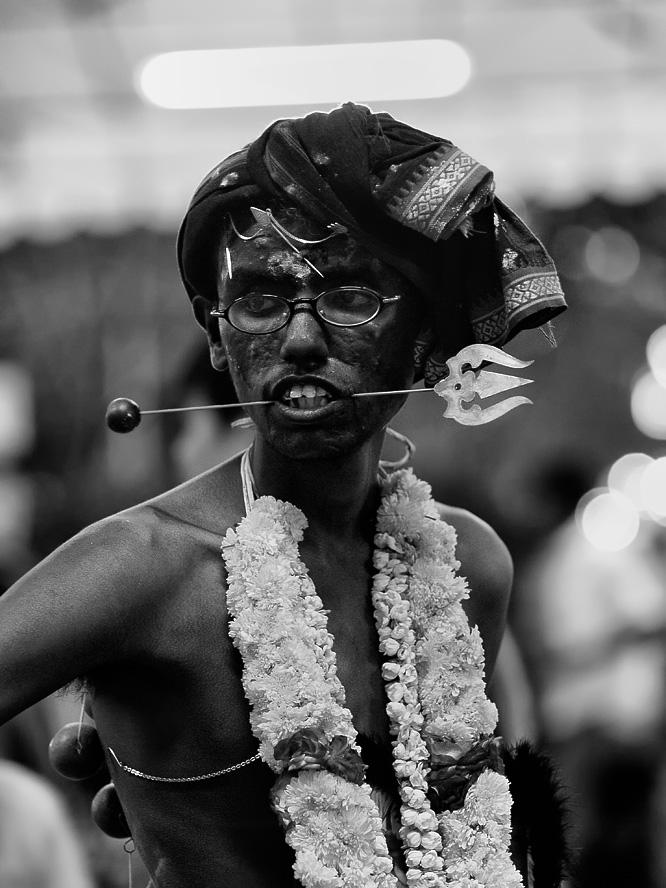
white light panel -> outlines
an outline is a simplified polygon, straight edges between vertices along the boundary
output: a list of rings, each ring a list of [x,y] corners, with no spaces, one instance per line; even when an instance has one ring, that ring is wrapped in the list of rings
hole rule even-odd
[[[369,43],[179,51],[153,56],[139,66],[135,79],[138,92],[149,102],[164,109],[183,109],[337,103],[352,100],[362,102],[438,98],[458,93],[470,79],[472,68],[470,56],[462,46],[450,40],[434,39]]]

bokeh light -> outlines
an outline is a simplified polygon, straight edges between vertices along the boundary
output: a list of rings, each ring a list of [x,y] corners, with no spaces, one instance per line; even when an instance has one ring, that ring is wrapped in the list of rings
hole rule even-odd
[[[585,256],[586,246],[592,233],[590,229],[584,226],[571,224],[563,227],[557,232],[551,245],[551,252],[559,273],[571,280],[581,280],[587,277],[589,273]]]
[[[640,525],[640,520],[638,512],[630,500],[619,492],[604,487],[589,492],[579,503],[576,513],[576,518],[579,528],[587,540],[596,548],[606,551],[618,551],[630,545],[637,536]]]
[[[655,377],[661,385],[666,387],[666,324],[655,330],[649,338],[646,348],[647,359],[651,370]]]
[[[608,472],[608,487],[623,495],[633,504],[635,508],[641,511],[646,508],[643,497],[642,486],[642,478],[646,468],[654,462],[652,457],[644,453],[635,452],[623,455],[614,462]]]
[[[666,457],[662,457],[653,461],[643,472],[641,480],[641,490],[644,504],[648,512],[657,519],[662,520],[666,517]]]
[[[606,284],[622,284],[631,279],[637,270],[640,262],[640,249],[636,240],[627,230],[618,227],[608,226],[599,229],[590,236],[585,247],[585,258],[590,274]]]
[[[33,398],[32,383],[26,370],[11,361],[0,360],[0,463],[18,458],[27,453],[32,445],[35,432],[33,412]]]
[[[646,370],[634,383],[631,394],[631,412],[634,423],[641,432],[649,437],[662,440],[666,439],[666,386],[662,385],[651,370]]]

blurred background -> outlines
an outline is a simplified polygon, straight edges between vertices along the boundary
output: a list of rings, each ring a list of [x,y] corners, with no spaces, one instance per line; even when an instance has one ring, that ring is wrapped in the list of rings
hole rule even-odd
[[[199,181],[222,157],[256,137],[273,120],[357,100],[453,141],[496,172],[498,194],[531,224],[556,259],[570,308],[555,324],[556,350],[537,330],[510,343],[509,352],[535,361],[528,371],[532,407],[522,407],[490,425],[467,429],[441,419],[443,404],[428,396],[412,397],[395,423],[418,446],[413,465],[442,501],[472,509],[496,527],[511,549],[517,569],[510,635],[493,688],[509,738],[529,735],[550,749],[571,792],[570,823],[580,886],[666,886],[666,693],[666,5],[660,0],[296,0],[29,0],[0,0],[0,590],[85,525],[163,490],[246,446],[249,433],[230,428],[231,416],[214,412],[146,418],[132,435],[113,435],[103,421],[111,398],[129,396],[146,409],[229,400],[228,382],[208,369],[205,348],[177,275],[174,241],[180,219]],[[86,850],[94,885],[114,887],[128,878],[121,841],[112,850],[91,834],[78,787],[62,786],[43,759],[54,728],[78,717],[77,704],[58,697],[0,733],[0,753],[45,777],[65,799]],[[153,58],[178,51],[259,49],[225,57],[231,69],[185,88],[187,77]],[[392,73],[380,61],[356,67],[357,44],[423,40],[448,42],[389,47]]]

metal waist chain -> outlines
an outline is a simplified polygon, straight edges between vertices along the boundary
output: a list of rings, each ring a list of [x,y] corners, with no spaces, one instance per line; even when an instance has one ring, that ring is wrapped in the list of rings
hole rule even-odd
[[[185,777],[166,777],[147,774],[137,769],[131,767],[121,762],[113,750],[110,746],[108,750],[117,764],[121,769],[134,776],[148,780],[157,782],[176,783],[184,783],[200,781],[210,779],[230,773],[261,759],[261,755],[258,753],[251,757],[239,763],[220,770],[201,775]]]

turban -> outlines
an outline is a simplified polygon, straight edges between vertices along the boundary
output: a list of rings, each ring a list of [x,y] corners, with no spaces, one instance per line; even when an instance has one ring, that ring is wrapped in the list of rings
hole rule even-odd
[[[217,257],[226,219],[254,206],[292,206],[324,227],[336,222],[345,226],[351,236],[413,283],[428,301],[428,321],[415,349],[416,376],[431,386],[448,374],[446,359],[463,345],[478,342],[500,346],[521,330],[543,325],[567,307],[552,260],[530,229],[494,194],[493,173],[450,142],[418,130],[384,113],[373,113],[365,106],[347,103],[329,113],[315,112],[301,118],[278,120],[252,143],[224,160],[207,175],[193,196],[178,235],[178,259],[182,279],[191,299],[197,293],[215,302]]]

